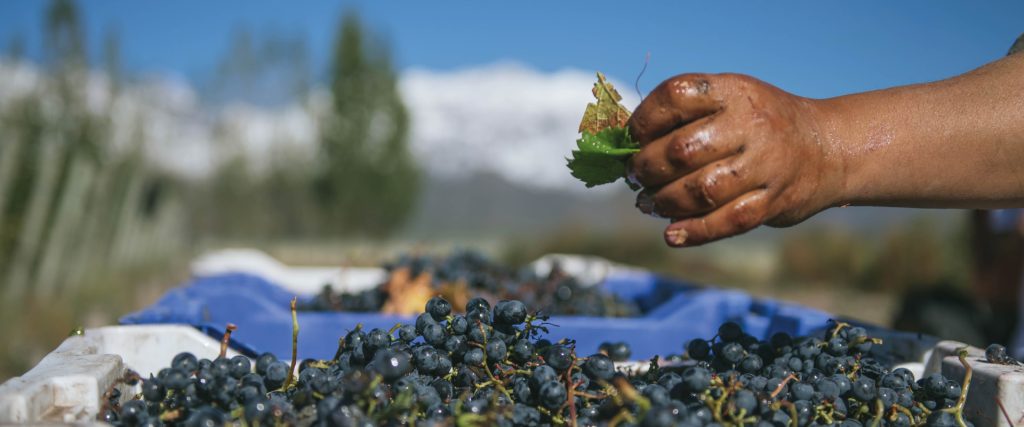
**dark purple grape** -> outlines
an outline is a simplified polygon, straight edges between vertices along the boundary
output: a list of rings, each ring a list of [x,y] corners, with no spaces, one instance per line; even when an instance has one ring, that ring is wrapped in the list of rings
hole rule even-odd
[[[436,296],[427,301],[425,308],[425,312],[430,314],[430,315],[435,321],[440,322],[444,320],[451,312],[451,304],[443,298],[439,296]]]
[[[538,392],[538,399],[542,405],[549,409],[555,409],[560,407],[564,404],[567,397],[567,392],[562,383],[555,381],[549,381],[543,384],[542,384]]]
[[[525,321],[527,314],[527,306],[520,301],[514,300],[504,300],[498,302],[494,309],[494,320],[496,323],[500,323],[508,325],[517,325],[522,323]]]
[[[687,345],[687,354],[690,358],[698,360],[708,360],[710,356],[711,347],[709,343],[702,339],[698,338],[690,341]]]
[[[176,355],[171,362],[171,367],[179,369],[187,373],[191,374],[199,369],[198,360],[192,353],[187,352],[183,352]]]
[[[573,359],[572,351],[567,347],[560,345],[552,345],[545,353],[545,360],[546,364],[552,367],[556,371],[561,372],[566,370],[572,365]]]
[[[583,372],[588,376],[592,378],[607,381],[611,379],[615,373],[615,367],[610,358],[602,354],[594,354],[589,357],[583,365]]]
[[[719,327],[718,332],[718,336],[722,341],[727,342],[732,342],[736,341],[743,335],[743,331],[739,324],[730,321],[724,323]]]

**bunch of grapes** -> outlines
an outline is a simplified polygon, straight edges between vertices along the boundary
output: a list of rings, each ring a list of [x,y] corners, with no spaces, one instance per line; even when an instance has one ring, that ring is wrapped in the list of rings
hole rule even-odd
[[[141,394],[119,405],[115,397],[99,416],[105,421],[128,426],[176,425],[201,426],[231,423],[253,426],[282,425],[347,426],[409,425],[446,426],[631,426],[796,427],[829,425],[847,427],[969,426],[961,417],[966,386],[937,374],[918,380],[906,369],[888,369],[867,354],[877,342],[861,328],[836,323],[822,339],[778,334],[763,342],[745,333],[735,322],[724,323],[712,340],[695,339],[687,343],[685,362],[664,366],[655,357],[646,372],[638,374],[617,369],[613,359],[628,358],[629,348],[623,343],[605,343],[597,353],[579,356],[573,340],[549,341],[540,337],[551,326],[519,300],[503,300],[492,306],[480,297],[465,305],[465,314],[455,314],[449,301],[435,296],[413,324],[366,331],[357,326],[340,339],[336,355],[330,360],[304,360],[293,377],[290,365],[267,352],[251,362],[247,357],[200,359],[189,353],[177,354],[169,367],[141,382]]]
[[[637,315],[640,311],[634,302],[622,299],[596,286],[582,286],[576,278],[568,274],[556,264],[547,275],[540,276],[528,268],[515,269],[492,261],[479,252],[468,250],[460,250],[443,257],[417,256],[406,255],[384,265],[385,269],[392,273],[400,269],[408,269],[409,277],[417,277],[421,274],[430,274],[432,288],[439,293],[444,289],[464,286],[471,297],[482,297],[491,301],[506,300],[519,300],[545,313],[564,315],[576,315],[610,317],[628,317]],[[300,310],[317,311],[378,312],[389,298],[402,296],[389,295],[381,286],[355,293],[339,293],[326,286],[315,298],[302,304]]]

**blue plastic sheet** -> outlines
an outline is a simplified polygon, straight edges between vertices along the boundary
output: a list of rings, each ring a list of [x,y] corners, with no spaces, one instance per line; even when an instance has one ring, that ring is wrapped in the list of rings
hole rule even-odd
[[[683,344],[694,338],[710,338],[716,335],[718,326],[725,321],[735,321],[753,336],[764,339],[777,332],[805,335],[824,327],[832,316],[819,310],[769,299],[755,298],[741,291],[696,286],[645,272],[627,272],[610,275],[600,286],[623,298],[636,301],[642,312],[640,317],[614,318],[571,316],[552,316],[548,323],[553,324],[547,338],[553,341],[563,338],[576,339],[578,354],[592,354],[602,342],[624,341],[630,345],[635,360],[647,359],[653,356],[683,353]],[[232,335],[232,346],[243,353],[258,354],[267,351],[290,360],[292,323],[290,309],[291,293],[260,277],[242,273],[197,278],[170,291],[152,306],[121,318],[121,324],[179,323],[192,325],[215,337],[220,337],[229,322],[239,327]],[[300,335],[298,347],[299,357],[326,359],[334,356],[340,338],[360,324],[366,330],[374,328],[389,329],[398,323],[414,323],[413,317],[367,313],[339,312],[299,312]]]

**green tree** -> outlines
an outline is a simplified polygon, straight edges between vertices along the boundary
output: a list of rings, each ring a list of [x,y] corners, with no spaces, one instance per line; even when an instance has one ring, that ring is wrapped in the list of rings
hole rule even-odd
[[[419,192],[418,169],[408,150],[409,117],[397,88],[397,78],[385,44],[367,33],[355,13],[345,13],[337,35],[330,69],[331,109],[321,121],[320,159],[315,186],[317,200],[326,214],[325,229],[335,235],[357,235],[380,236],[394,231],[409,217]]]

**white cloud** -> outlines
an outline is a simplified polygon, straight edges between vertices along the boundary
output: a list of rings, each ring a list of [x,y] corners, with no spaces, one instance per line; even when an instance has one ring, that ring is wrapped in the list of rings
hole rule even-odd
[[[595,79],[593,73],[576,70],[542,73],[519,65],[506,63],[450,72],[414,70],[402,74],[401,89],[413,117],[412,146],[413,152],[429,172],[444,176],[459,176],[480,171],[491,171],[515,182],[543,187],[577,189],[584,187],[570,176],[565,166],[565,158],[573,148],[579,122],[586,104],[593,99],[590,90]],[[631,106],[637,103],[636,97],[624,92],[625,104]]]
[[[412,117],[411,148],[418,162],[431,174],[450,177],[467,176],[477,172],[491,172],[517,183],[548,188],[582,190],[584,186],[569,175],[564,163],[576,140],[578,123],[586,104],[592,100],[590,91],[595,78],[592,72],[572,70],[544,73],[510,62],[452,71],[410,70],[401,75],[400,88]],[[224,157],[237,148],[244,150],[257,170],[266,165],[280,147],[290,147],[313,157],[317,135],[315,115],[329,104],[324,89],[315,90],[307,101],[273,108],[233,103],[212,111],[203,107],[194,88],[180,79],[151,76],[127,86],[110,103],[108,81],[96,72],[87,76],[87,104],[91,109],[113,108],[115,146],[125,146],[144,139],[149,156],[167,169],[192,177],[208,175]],[[39,71],[30,65],[0,62],[0,105],[47,86]],[[625,105],[634,106],[637,102],[636,95],[624,89]]]

